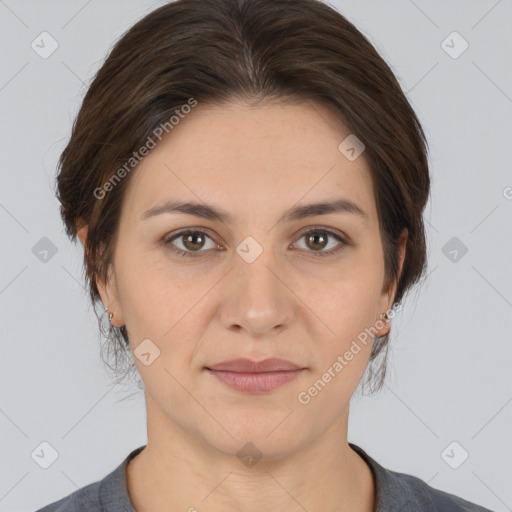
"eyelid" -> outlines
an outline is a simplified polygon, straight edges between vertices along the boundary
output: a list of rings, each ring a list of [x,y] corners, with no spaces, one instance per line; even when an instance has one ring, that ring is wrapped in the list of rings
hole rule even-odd
[[[304,234],[315,231],[323,231],[328,233],[340,239],[344,242],[348,244],[351,239],[343,232],[334,228],[327,227],[322,225],[314,225],[312,226],[308,226],[300,230],[296,236],[299,238],[303,236]]]
[[[350,239],[344,233],[334,229],[318,225],[316,226],[308,226],[299,232],[299,233],[296,237],[296,241],[291,244],[294,245],[304,237],[307,233],[322,232],[327,233],[328,236],[337,240],[337,246],[326,251],[325,250],[317,251],[300,249],[298,253],[307,257],[334,257],[336,256],[347,247],[351,245]]]
[[[169,233],[162,238],[161,244],[169,250],[183,256],[198,256],[202,253],[207,253],[211,250],[185,251],[176,247],[172,247],[172,241],[187,233],[194,232],[203,233],[214,242],[218,246],[222,246],[211,234],[209,228],[199,227],[186,227]],[[315,225],[302,228],[294,237],[295,241],[290,244],[293,245],[306,234],[311,232],[322,231],[338,240],[340,247],[326,251],[305,251],[314,255],[334,255],[346,246],[350,245],[350,238],[342,232],[331,228],[320,225]],[[221,251],[226,249],[217,249]]]
[[[178,238],[184,234],[198,232],[203,234],[210,238],[213,242],[219,246],[221,245],[211,234],[210,230],[208,228],[200,227],[190,227],[177,230],[167,234],[162,238],[161,243],[162,245],[167,246],[171,244],[171,242]],[[185,251],[189,254],[199,253],[208,251],[205,251],[202,250],[200,251]],[[182,251],[182,250],[176,247],[176,251]]]

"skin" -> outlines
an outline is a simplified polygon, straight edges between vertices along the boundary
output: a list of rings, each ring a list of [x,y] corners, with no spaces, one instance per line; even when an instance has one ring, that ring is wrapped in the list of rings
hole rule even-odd
[[[148,366],[133,357],[145,386],[148,435],[147,447],[128,464],[127,480],[130,497],[137,511],[183,510],[260,512],[264,510],[373,512],[375,487],[371,471],[361,457],[347,445],[349,401],[363,375],[371,353],[372,338],[334,378],[305,406],[297,400],[298,394],[309,389],[365,329],[375,325],[381,314],[391,308],[397,285],[384,290],[384,263],[375,200],[365,154],[350,162],[337,147],[350,132],[326,109],[318,104],[261,104],[254,108],[235,101],[222,108],[199,104],[144,159],[133,173],[123,204],[113,265],[107,282],[98,283],[103,303],[114,313],[113,325],[126,325],[133,351],[146,338],[159,348],[161,354]],[[204,366],[239,357],[260,360],[276,356],[308,368],[294,380],[275,390],[253,395],[230,389],[204,370]],[[234,222],[220,222],[182,213],[166,213],[141,221],[143,212],[168,199],[202,201],[232,213]],[[351,200],[367,213],[367,219],[346,212],[325,214],[289,222],[277,222],[291,207],[341,197]],[[185,227],[204,231],[203,238],[188,243],[185,236],[168,243],[193,255],[183,258],[159,242]],[[248,235],[254,238],[264,251],[253,263],[246,262],[235,250]],[[262,456],[253,466],[244,465],[236,454],[248,441],[257,447]],[[334,237],[308,242],[308,236],[328,228],[345,237],[345,247]],[[399,250],[400,272],[405,254],[406,231]],[[389,332],[389,323],[381,322],[377,337]],[[340,247],[341,251],[328,257],[317,254]],[[86,227],[79,231],[80,240],[85,243]]]

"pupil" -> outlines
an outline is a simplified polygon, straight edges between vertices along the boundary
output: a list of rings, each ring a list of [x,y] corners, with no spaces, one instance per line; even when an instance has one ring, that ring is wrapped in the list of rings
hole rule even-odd
[[[192,232],[184,236],[185,240],[185,244],[188,248],[192,250],[201,248],[204,242],[202,239],[201,234],[197,232]],[[325,241],[326,237],[321,234],[313,234],[308,237],[308,243],[312,242],[311,247],[317,249],[321,249],[325,247]],[[321,241],[316,240],[320,239]],[[197,240],[200,240],[199,243]],[[196,241],[193,240],[197,239]]]
[[[315,248],[321,248],[325,247],[325,236],[317,234],[313,234],[308,237],[308,241],[315,240],[316,238],[320,238],[323,239],[323,243],[320,243],[321,246]],[[315,243],[314,241],[313,243]]]
[[[197,232],[192,232],[187,235],[185,235],[185,239],[184,243],[187,248],[192,249],[198,249],[202,247],[202,243],[201,242],[197,243],[198,242],[194,243],[193,241],[195,238],[202,239],[201,235]],[[192,245],[191,247],[189,243],[191,241],[192,241]]]

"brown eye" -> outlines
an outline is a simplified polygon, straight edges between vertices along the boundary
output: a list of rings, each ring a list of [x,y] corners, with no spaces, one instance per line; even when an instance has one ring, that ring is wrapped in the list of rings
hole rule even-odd
[[[181,236],[183,241],[183,245],[189,250],[195,251],[200,249],[204,246],[205,238],[201,232],[189,232],[191,233],[182,234]]]
[[[315,232],[306,235],[305,238],[307,246],[315,250],[320,250],[324,249],[328,242],[329,236],[324,233]]]
[[[182,255],[190,255],[190,253],[199,253],[217,247],[217,245],[204,231],[196,230],[187,230],[174,235],[164,240],[163,244],[172,251]],[[210,241],[210,246],[208,246],[208,241]]]
[[[302,234],[299,240],[305,239],[305,247],[298,247],[303,248],[309,252],[317,253],[320,256],[337,254],[345,245],[349,245],[338,234],[326,229],[313,229],[315,230],[310,230]],[[299,246],[296,242],[293,246]],[[330,246],[329,250],[323,250]],[[338,243],[333,243],[334,240]]]

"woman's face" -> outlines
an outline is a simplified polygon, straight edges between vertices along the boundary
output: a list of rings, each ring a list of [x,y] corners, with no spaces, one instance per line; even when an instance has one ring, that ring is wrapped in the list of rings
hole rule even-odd
[[[385,334],[390,326],[378,320],[393,304],[394,289],[387,292],[384,287],[384,263],[374,195],[364,154],[350,159],[337,148],[350,133],[323,107],[309,103],[250,107],[232,103],[221,109],[199,104],[144,159],[134,171],[123,204],[112,272],[107,285],[99,284],[103,301],[114,314],[113,325],[126,325],[137,368],[144,382],[150,431],[179,432],[227,454],[235,454],[249,442],[269,458],[290,452],[346,425],[349,401],[367,366],[374,339],[364,330],[373,328],[377,336]],[[272,357],[287,360],[304,370],[293,373],[294,378],[272,390],[254,387],[266,379],[245,379],[254,386],[248,390],[234,389],[206,368],[238,357],[259,361]],[[336,202],[357,205],[336,210],[304,209],[307,205]],[[168,203],[196,203],[198,207],[158,213],[155,209]],[[210,208],[227,215],[220,221]]]

